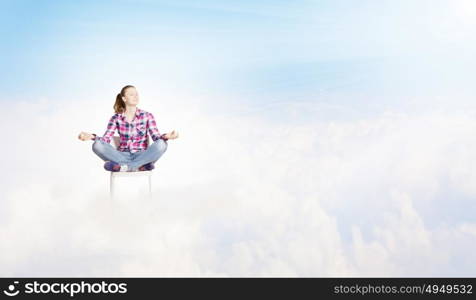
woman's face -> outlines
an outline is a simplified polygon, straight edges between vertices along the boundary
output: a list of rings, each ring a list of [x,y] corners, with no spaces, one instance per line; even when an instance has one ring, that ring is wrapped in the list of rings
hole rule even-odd
[[[126,105],[130,106],[134,106],[138,104],[139,102],[139,97],[138,93],[136,89],[131,87],[126,89],[125,94],[122,98]]]

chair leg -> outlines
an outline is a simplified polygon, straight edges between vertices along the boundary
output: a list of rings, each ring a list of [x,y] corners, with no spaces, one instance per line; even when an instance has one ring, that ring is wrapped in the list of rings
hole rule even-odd
[[[152,177],[150,173],[148,177],[149,185],[149,197],[151,200],[152,196],[152,188],[151,190],[152,184]]]
[[[112,172],[111,171],[110,178],[110,199],[113,200],[114,198],[114,181],[115,179]]]

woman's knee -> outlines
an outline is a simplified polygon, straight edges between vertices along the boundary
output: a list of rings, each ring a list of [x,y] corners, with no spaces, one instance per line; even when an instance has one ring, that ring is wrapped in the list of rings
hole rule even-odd
[[[105,148],[105,146],[102,142],[101,140],[97,139],[97,141],[96,139],[92,145],[92,148],[93,152],[97,153],[101,153],[104,152]]]
[[[166,151],[168,146],[167,142],[162,139],[159,139],[153,143],[153,147],[155,147],[158,151],[163,153],[164,152]]]

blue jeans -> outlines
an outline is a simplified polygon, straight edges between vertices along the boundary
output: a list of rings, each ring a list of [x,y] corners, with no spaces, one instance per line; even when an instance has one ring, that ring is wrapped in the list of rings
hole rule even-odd
[[[148,163],[155,163],[165,152],[168,146],[167,142],[162,139],[159,139],[148,146],[148,147],[145,151],[135,152],[136,153],[117,151],[112,145],[101,140],[98,139],[93,143],[92,148],[93,152],[99,156],[102,160],[107,161],[111,161],[117,163],[121,165],[127,165],[129,170],[137,170],[139,167]]]

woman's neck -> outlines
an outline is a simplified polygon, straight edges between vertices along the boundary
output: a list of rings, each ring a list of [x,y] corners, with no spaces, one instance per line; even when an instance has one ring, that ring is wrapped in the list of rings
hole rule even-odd
[[[126,106],[125,113],[127,115],[134,115],[136,113],[137,107],[135,106]]]

